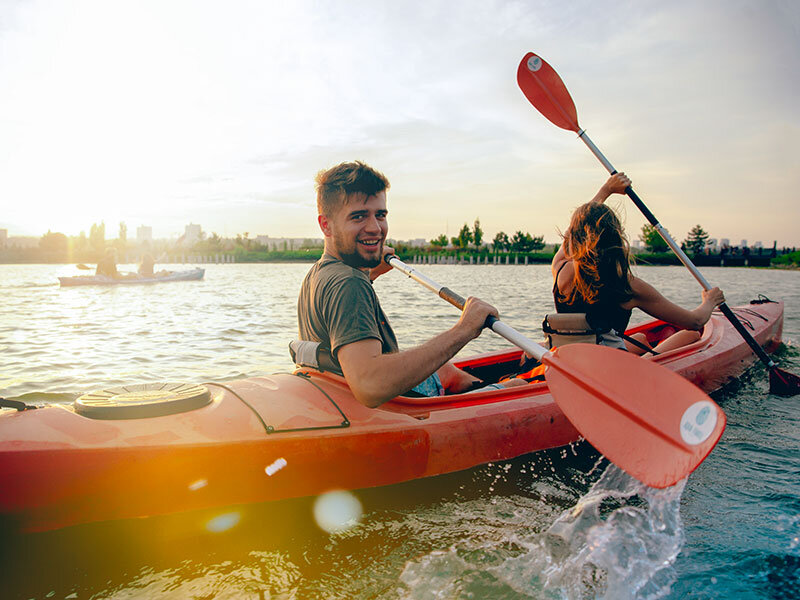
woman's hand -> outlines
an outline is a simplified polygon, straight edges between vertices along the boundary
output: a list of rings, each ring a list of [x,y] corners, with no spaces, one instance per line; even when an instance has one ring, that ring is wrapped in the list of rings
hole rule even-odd
[[[631,181],[624,172],[619,172],[609,177],[592,200],[592,201],[602,203],[613,194],[624,194],[627,188],[631,185]]]
[[[697,321],[693,329],[700,330],[710,318],[713,312],[714,308],[725,301],[724,294],[717,286],[708,290],[702,290],[702,302],[700,306],[693,311]]]
[[[712,309],[717,306],[718,306],[725,301],[724,294],[717,286],[708,290],[702,290],[702,303],[710,305]]]

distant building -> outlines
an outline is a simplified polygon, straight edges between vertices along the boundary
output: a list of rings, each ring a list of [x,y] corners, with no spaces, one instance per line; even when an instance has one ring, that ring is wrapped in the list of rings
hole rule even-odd
[[[706,244],[706,248],[708,252],[714,253],[718,252],[719,247],[717,238],[711,238],[707,240]]]
[[[637,239],[634,239],[632,243],[632,247],[636,249],[640,249],[642,248],[642,244],[641,240]]]
[[[720,241],[720,250],[725,250],[730,248],[730,240],[727,238],[721,238]]]
[[[744,239],[742,239],[740,243],[739,247],[743,249],[748,247],[748,240]]]
[[[137,228],[137,232],[136,237],[138,243],[152,242],[152,227],[142,225]]]
[[[756,241],[753,245],[754,248],[758,249],[763,248],[763,245],[761,241]]]
[[[262,246],[272,251],[293,250],[298,250],[304,247],[320,247],[324,245],[324,240],[320,238],[274,238],[267,235],[257,235],[254,240],[257,245]]]
[[[8,234],[7,229],[0,229],[0,248],[4,248],[7,246],[8,238]]]
[[[183,238],[183,244],[190,246],[197,242],[201,240],[202,236],[202,230],[201,225],[191,223],[185,226],[185,230]]]

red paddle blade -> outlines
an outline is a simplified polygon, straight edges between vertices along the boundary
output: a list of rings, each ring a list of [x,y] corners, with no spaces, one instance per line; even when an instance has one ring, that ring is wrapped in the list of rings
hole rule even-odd
[[[540,112],[556,126],[579,133],[580,129],[575,106],[571,97],[560,77],[551,66],[535,53],[527,53],[519,65],[517,77],[519,86],[526,97]]]
[[[800,393],[800,377],[776,367],[769,368],[769,373],[770,393],[786,397],[794,396]]]
[[[593,446],[626,472],[651,487],[664,488],[675,484],[694,470],[712,450],[723,432],[726,422],[725,414],[702,390],[673,372],[649,361],[616,349],[587,344],[573,344],[556,349],[552,356],[545,354],[546,380],[558,405],[575,427]]]

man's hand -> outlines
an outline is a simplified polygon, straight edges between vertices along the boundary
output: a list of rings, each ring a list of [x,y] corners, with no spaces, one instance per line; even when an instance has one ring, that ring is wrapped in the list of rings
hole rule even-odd
[[[456,326],[463,329],[469,335],[469,339],[473,339],[478,337],[484,327],[486,320],[489,315],[499,317],[498,311],[491,305],[475,297],[470,296],[467,300],[465,304],[460,318]]]
[[[394,249],[388,246],[384,246],[382,259],[380,264],[369,271],[369,277],[371,281],[375,281],[376,278],[385,273],[393,269],[385,260],[387,256],[394,255],[395,253]]]

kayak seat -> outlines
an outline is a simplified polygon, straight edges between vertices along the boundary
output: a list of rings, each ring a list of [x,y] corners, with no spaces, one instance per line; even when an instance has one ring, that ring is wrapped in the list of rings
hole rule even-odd
[[[342,375],[342,371],[333,359],[330,349],[324,346],[319,342],[304,340],[294,340],[289,343],[289,353],[296,366],[301,367],[309,367],[321,371],[327,371]]]
[[[180,383],[148,383],[117,387],[90,392],[76,399],[73,406],[77,414],[94,419],[113,420],[151,418],[191,411],[207,405],[211,402],[211,395],[207,387],[203,385]]]

